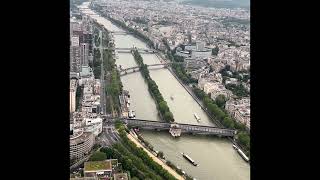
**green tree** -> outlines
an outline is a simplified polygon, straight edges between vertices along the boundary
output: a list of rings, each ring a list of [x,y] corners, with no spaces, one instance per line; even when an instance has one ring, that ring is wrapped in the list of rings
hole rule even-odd
[[[245,148],[249,149],[250,147],[250,135],[249,137],[248,133],[244,132],[241,132],[238,134],[238,138],[239,142],[245,146]]]
[[[216,47],[212,49],[212,55],[216,55],[214,56],[218,55],[219,49],[219,47],[217,45]]]
[[[89,161],[102,161],[107,159],[107,157],[105,153],[101,152],[97,151],[99,152],[95,152],[90,156]]]
[[[100,150],[100,152],[101,152],[105,153],[108,159],[114,158],[113,157],[113,155],[114,151],[110,148],[106,147],[102,147]]]
[[[164,112],[168,111],[169,108],[168,107],[166,102],[165,101],[161,101],[159,104],[159,108],[160,112],[164,113]]]
[[[213,104],[212,99],[207,96],[205,96],[203,100],[205,106],[208,106],[209,103]]]
[[[121,128],[120,127],[123,123],[118,119],[116,119],[115,124],[115,128],[117,129]]]
[[[166,111],[164,115],[164,119],[167,121],[169,121],[173,122],[174,120],[172,112],[168,111]]]
[[[227,117],[224,117],[223,121],[223,125],[228,128],[233,129],[234,129],[234,122],[230,117],[226,116]]]
[[[227,98],[226,99],[225,95],[221,94],[219,95],[215,98],[216,105],[217,104],[220,108],[224,108]]]

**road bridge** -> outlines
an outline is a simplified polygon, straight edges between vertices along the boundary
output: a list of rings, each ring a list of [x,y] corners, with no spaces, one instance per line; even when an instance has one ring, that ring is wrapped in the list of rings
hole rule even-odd
[[[156,53],[156,50],[149,49],[145,48],[120,48],[111,47],[107,48],[103,48],[105,49],[112,50],[112,51],[116,50],[119,53],[132,53],[132,50],[136,49],[136,51],[137,49],[139,53],[144,54],[151,54]]]
[[[182,134],[183,133],[195,134],[210,135],[216,135],[222,137],[232,137],[236,134],[236,130],[215,127],[211,126],[197,125],[190,124],[176,123],[175,122],[171,123],[157,121],[153,121],[140,119],[128,119],[124,118],[119,120],[123,122],[129,126],[134,128],[136,127],[141,129],[156,130],[160,131],[163,130],[169,130],[173,127],[176,129],[180,129]]]
[[[170,65],[175,64],[184,64],[184,62],[165,62],[167,63],[163,63],[155,64],[147,65],[148,69],[150,67],[157,67],[157,66],[161,68],[166,68]],[[121,67],[119,68],[120,76],[126,75],[128,72],[129,71],[136,72],[140,71],[140,67],[138,66],[134,66],[136,67],[132,67],[123,69]]]

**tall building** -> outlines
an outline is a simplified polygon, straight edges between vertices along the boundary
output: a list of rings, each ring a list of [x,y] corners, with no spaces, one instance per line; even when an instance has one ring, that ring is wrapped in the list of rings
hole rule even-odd
[[[70,49],[70,72],[80,73],[79,72],[81,71],[80,62],[80,46],[71,46]]]
[[[88,66],[89,64],[88,60],[89,58],[89,47],[88,43],[81,43],[80,48],[80,66]]]
[[[79,45],[79,36],[75,36],[77,35],[71,37],[71,46],[74,47],[78,47]]]
[[[77,84],[77,80],[75,79],[71,79],[70,82],[70,112],[74,112],[76,108],[76,96]]]

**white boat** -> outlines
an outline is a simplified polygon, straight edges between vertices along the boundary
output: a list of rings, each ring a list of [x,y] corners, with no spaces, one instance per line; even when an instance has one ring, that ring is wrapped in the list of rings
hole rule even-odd
[[[242,152],[240,148],[238,148],[237,151],[246,162],[249,162],[249,158]]]
[[[232,144],[233,148],[237,150],[239,148],[237,146],[233,144],[233,146]]]
[[[200,119],[196,113],[194,113],[194,116],[199,123]]]
[[[247,162],[249,161],[249,159],[242,151],[242,150],[235,145],[233,143],[233,148],[238,152],[243,159]]]

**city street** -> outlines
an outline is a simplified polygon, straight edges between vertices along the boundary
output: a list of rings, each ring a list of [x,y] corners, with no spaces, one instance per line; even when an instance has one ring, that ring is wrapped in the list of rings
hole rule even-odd
[[[98,143],[103,147],[108,147],[117,142],[121,139],[120,138],[115,128],[113,127],[115,126],[105,126],[104,125],[103,130],[100,136],[98,137],[97,138],[97,143]]]

